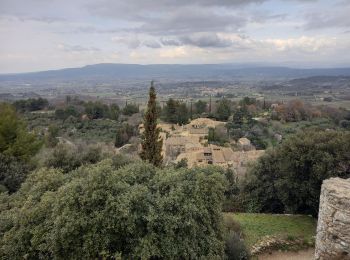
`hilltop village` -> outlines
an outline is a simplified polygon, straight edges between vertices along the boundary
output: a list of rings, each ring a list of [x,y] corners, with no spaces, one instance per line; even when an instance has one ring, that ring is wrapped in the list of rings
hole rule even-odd
[[[158,124],[158,126],[161,130],[160,136],[163,140],[162,153],[165,164],[174,163],[178,163],[182,161],[186,161],[189,168],[200,166],[215,165],[235,170],[238,176],[244,175],[249,164],[250,163],[256,161],[266,150],[258,150],[251,144],[250,140],[244,137],[237,140],[237,142],[231,140],[229,145],[225,146],[221,146],[212,144],[208,144],[208,136],[210,128],[225,128],[225,122],[215,120],[208,118],[198,118],[185,125],[162,123]],[[143,123],[139,127],[140,133],[143,133]]]

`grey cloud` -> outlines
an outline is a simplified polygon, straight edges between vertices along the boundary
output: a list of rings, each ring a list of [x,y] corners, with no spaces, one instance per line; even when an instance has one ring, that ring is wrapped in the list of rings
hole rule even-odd
[[[88,26],[79,26],[71,29],[71,32],[76,33],[91,33],[102,34],[106,34],[119,33],[123,31],[124,30],[118,29],[102,29],[94,26],[90,26],[90,25]]]
[[[231,14],[221,15],[209,9],[200,9],[193,13],[191,9],[180,9],[166,15],[162,14],[154,17],[137,18],[143,22],[137,22],[136,25],[129,24],[121,28],[110,29],[100,28],[93,26],[81,26],[69,29],[71,31],[75,33],[99,33],[103,34],[114,33],[128,33],[160,35],[180,35],[189,33],[206,32],[229,31],[237,32],[238,30],[246,25],[249,19],[243,15],[237,15]]]
[[[161,40],[160,40],[163,45],[166,46],[179,46],[183,45],[179,40],[170,38],[161,38]]]
[[[155,48],[160,48],[162,47],[160,43],[156,41],[145,41],[141,44],[144,46],[149,47],[147,48],[152,48],[157,49]]]
[[[252,4],[260,4],[265,2],[269,0],[190,0],[155,0],[151,1],[139,0],[130,0],[126,1],[120,0],[101,0],[99,1],[95,1],[91,3],[86,5],[89,10],[104,15],[110,15],[115,16],[116,13],[121,14],[134,14],[136,17],[137,10],[148,13],[157,12],[167,10],[172,10],[175,8],[179,8],[191,6],[214,7],[236,8],[240,6],[244,6]],[[286,1],[303,2],[314,2],[319,0],[288,0]]]
[[[225,31],[236,32],[244,27],[251,21],[260,22],[264,22],[270,19],[279,19],[281,15],[270,14],[270,15],[246,13],[241,12],[245,6],[253,4],[260,4],[268,0],[161,0],[77,0],[73,1],[63,0],[52,0],[48,1],[40,0],[26,0],[26,5],[20,4],[20,0],[2,0],[0,13],[7,13],[19,15],[26,18],[30,14],[32,18],[44,22],[50,23],[61,17],[54,17],[54,9],[64,19],[72,20],[79,17],[89,15],[97,16],[101,18],[109,18],[117,21],[125,27],[122,28],[118,27],[113,29],[99,28],[92,26],[81,26],[77,28],[67,26],[65,30],[71,33],[97,33],[106,34],[110,33],[127,32],[145,33],[156,35],[179,35],[188,33],[205,32],[221,32]],[[290,1],[317,1],[315,0],[287,0]]]
[[[220,37],[215,33],[199,33],[201,34],[183,35],[178,37],[166,38],[161,38],[161,43],[165,46],[181,46],[185,45],[194,46],[202,48],[222,48],[233,47],[237,49],[245,49],[250,48],[243,43],[244,40],[248,39],[248,36],[242,35],[237,35],[237,40],[234,41],[231,39]]]
[[[246,10],[245,6],[251,4],[260,4],[268,0],[195,0],[191,1],[185,0],[157,0],[149,1],[131,0],[125,1],[105,0],[101,0],[86,6],[87,10],[94,15],[105,17],[106,15],[112,19],[127,21],[132,25],[124,29],[130,31],[140,33],[148,33],[154,35],[178,35],[190,33],[205,32],[236,32],[240,29],[244,28],[249,22],[258,22],[262,23],[271,20],[283,20],[286,16],[285,14],[261,13],[253,13]],[[309,2],[318,0],[287,0],[290,1]]]
[[[35,16],[23,15],[19,16],[13,15],[0,15],[0,20],[15,21],[25,22],[30,21],[46,23],[51,24],[51,23],[60,22],[65,22],[66,20],[67,19],[51,16],[53,17],[45,16]]]
[[[156,0],[150,1],[130,0],[126,1],[104,0],[100,0],[86,5],[86,8],[90,11],[97,14],[114,16],[115,18],[116,13],[123,15],[133,15],[135,19],[138,15],[138,13],[146,13],[150,14],[154,12],[157,12],[169,10],[174,10],[174,8],[181,8],[191,6],[216,7],[234,7],[246,5],[254,3],[261,3],[267,0],[194,0],[190,1],[186,0]]]
[[[57,22],[62,22],[66,21],[66,19],[58,17],[50,17],[40,16],[36,17],[34,16],[30,17],[30,16],[28,17],[20,17],[19,19],[24,22],[27,21],[34,21],[46,23],[50,23],[49,24]]]
[[[318,29],[331,28],[350,28],[350,20],[349,16],[350,12],[350,2],[345,2],[345,1],[335,5],[332,10],[316,11],[306,14],[305,17],[306,21],[303,27],[308,30]]]
[[[251,21],[259,23],[262,23],[273,20],[277,21],[281,21],[286,19],[288,15],[286,14],[269,14],[265,12],[255,12],[251,17]]]
[[[102,51],[98,48],[94,47],[87,47],[79,45],[73,45],[63,44],[59,44],[57,48],[66,52],[91,52],[91,51],[95,52]]]
[[[113,36],[112,41],[116,43],[123,44],[132,49],[135,49],[141,46],[142,43],[141,42],[137,36],[138,35],[123,35],[121,36],[114,37]]]
[[[191,36],[186,36],[180,37],[180,41],[184,44],[187,45],[191,45],[204,48],[213,47],[219,48],[228,47],[232,45],[232,41],[227,39],[223,39],[218,37],[217,34],[203,34],[205,35],[201,35],[195,36],[197,35]]]
[[[236,15],[221,15],[217,14],[211,10],[204,9],[200,9],[195,12],[189,9],[187,10],[178,10],[166,16],[162,17],[151,18],[145,19],[143,25],[135,29],[138,32],[147,32],[156,35],[179,35],[188,33],[222,31],[236,31],[240,28],[246,25],[248,20],[245,17]]]
[[[86,5],[87,10],[94,15],[102,16],[103,17],[108,16],[112,19],[127,21],[132,25],[125,29],[131,31],[139,33],[147,33],[155,35],[178,35],[195,32],[226,31],[236,31],[246,25],[249,20],[246,15],[238,14],[239,8],[230,9],[230,7],[244,6],[250,3],[260,3],[266,0],[223,0],[219,1],[209,0],[196,0],[192,1],[184,0],[166,0],[142,1],[136,0],[122,1],[102,0],[90,5]],[[229,8],[224,13],[222,8]]]

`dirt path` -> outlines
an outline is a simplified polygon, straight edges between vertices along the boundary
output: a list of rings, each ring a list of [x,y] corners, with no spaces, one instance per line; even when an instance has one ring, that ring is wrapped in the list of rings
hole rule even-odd
[[[273,252],[270,254],[266,254],[260,255],[258,256],[258,260],[313,260],[314,258],[314,249],[312,248],[309,249],[296,252]]]

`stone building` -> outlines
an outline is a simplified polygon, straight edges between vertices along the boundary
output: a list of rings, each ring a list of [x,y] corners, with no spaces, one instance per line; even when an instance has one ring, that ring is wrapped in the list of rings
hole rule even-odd
[[[240,138],[237,143],[237,148],[240,150],[245,151],[249,151],[255,149],[254,146],[253,146],[248,138],[242,137],[244,138]]]
[[[171,159],[171,160],[175,160],[178,155],[182,153],[193,152],[200,150],[202,146],[199,142],[198,138],[187,136],[174,136],[167,138],[163,143],[163,147],[165,154],[165,156]]]
[[[319,212],[316,241],[315,256],[315,260],[338,260],[342,259],[346,260],[350,260],[350,179],[331,178],[323,182],[321,192]]]
[[[194,150],[190,152],[180,153],[176,159],[177,163],[183,159],[187,159],[187,163],[189,168],[197,166],[216,165],[221,167],[234,169],[239,177],[245,175],[249,163],[256,161],[259,157],[263,155],[265,151],[263,150],[239,151],[234,151],[228,147],[223,147],[214,145],[210,145],[207,147],[203,147],[196,151]]]

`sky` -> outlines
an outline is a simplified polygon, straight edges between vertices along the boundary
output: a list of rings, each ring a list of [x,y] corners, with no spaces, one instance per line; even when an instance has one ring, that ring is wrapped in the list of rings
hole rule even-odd
[[[89,64],[106,63],[169,64],[232,63],[279,65],[294,67],[341,67],[350,66],[350,0],[161,0],[0,0],[0,73],[15,73],[84,66]]]

